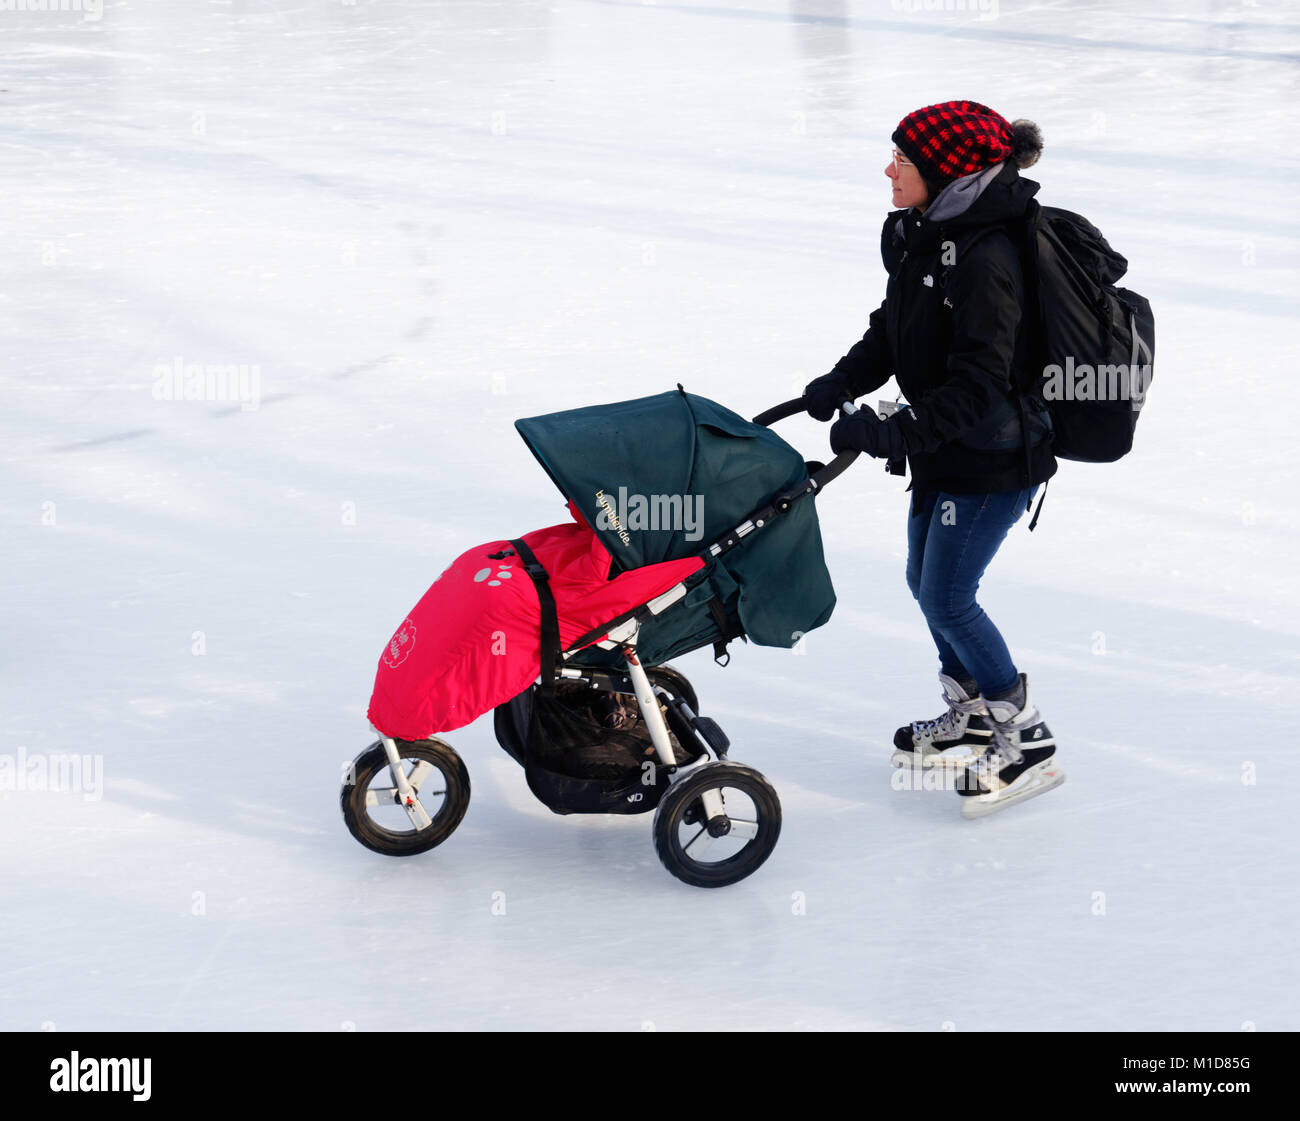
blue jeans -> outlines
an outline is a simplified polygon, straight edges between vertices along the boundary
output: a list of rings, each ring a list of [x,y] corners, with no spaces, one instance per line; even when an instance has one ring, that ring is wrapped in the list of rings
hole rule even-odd
[[[934,492],[916,498],[916,516],[909,510],[906,581],[922,610],[939,653],[941,672],[959,681],[973,678],[984,697],[1000,696],[1017,687],[1018,674],[1002,635],[975,599],[982,576],[1009,531],[1032,500],[1036,487],[993,494],[962,495]]]

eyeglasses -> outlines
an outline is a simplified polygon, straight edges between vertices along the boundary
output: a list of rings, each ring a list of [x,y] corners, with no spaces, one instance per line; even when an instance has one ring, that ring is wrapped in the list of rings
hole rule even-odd
[[[892,162],[896,174],[901,174],[901,167],[914,167],[915,164],[904,158],[900,152],[896,148],[891,151]]]

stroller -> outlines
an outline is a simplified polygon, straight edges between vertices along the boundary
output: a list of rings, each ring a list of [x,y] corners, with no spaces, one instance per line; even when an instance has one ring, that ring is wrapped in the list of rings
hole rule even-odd
[[[408,856],[435,848],[456,830],[468,807],[471,780],[461,757],[440,735],[493,710],[497,742],[523,767],[531,792],[555,813],[653,814],[654,849],[669,872],[688,884],[711,888],[736,883],[759,868],[778,843],[782,815],[776,791],[758,771],[728,759],[729,739],[714,720],[700,714],[696,693],[684,674],[665,663],[676,656],[708,646],[724,666],[735,638],[787,649],[830,618],[835,602],[812,498],[857,457],[844,452],[830,464],[808,463],[767,425],[804,410],[802,398],[783,403],[750,421],[679,386],[675,392],[518,420],[515,427],[568,502],[573,522],[472,548],[451,564],[398,628],[381,656],[368,716],[380,739],[355,757],[346,776],[340,801],[347,828],[362,845],[386,855]]]

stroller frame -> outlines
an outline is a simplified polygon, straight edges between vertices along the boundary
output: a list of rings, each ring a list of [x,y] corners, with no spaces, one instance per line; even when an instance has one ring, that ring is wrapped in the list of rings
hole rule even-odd
[[[713,719],[699,715],[690,682],[672,667],[652,667],[672,675],[673,689],[652,682],[635,648],[642,623],[684,601],[689,589],[684,581],[583,636],[566,650],[551,649],[556,658],[549,668],[544,648],[542,671],[532,686],[574,681],[599,690],[634,697],[660,766],[670,782],[654,811],[654,849],[670,873],[687,883],[703,887],[727,886],[751,874],[768,858],[779,837],[782,810],[776,792],[758,771],[726,759],[730,741]],[[442,843],[459,825],[469,802],[469,775],[456,750],[440,739],[401,741],[376,730],[380,739],[352,760],[341,796],[343,815],[352,835],[365,846],[387,855],[414,855]],[[701,556],[718,557],[789,510],[799,498],[816,493],[857,458],[857,452],[845,452],[828,465],[809,464],[809,476],[795,488],[770,499],[701,552]],[[619,651],[625,671],[563,664],[590,646]],[[699,752],[687,763],[677,763],[661,701],[676,715],[678,738],[688,729]],[[400,805],[413,828],[403,834],[364,821],[371,808]],[[432,815],[421,801],[421,788],[436,770],[444,780],[443,805]],[[796,398],[753,418],[762,426],[804,410],[804,400]],[[738,840],[744,842],[738,852],[714,861],[707,858]],[[742,809],[726,804],[728,792],[738,792],[753,810]],[[379,789],[369,783],[386,769],[393,786]],[[848,401],[841,406],[846,415],[858,410]]]

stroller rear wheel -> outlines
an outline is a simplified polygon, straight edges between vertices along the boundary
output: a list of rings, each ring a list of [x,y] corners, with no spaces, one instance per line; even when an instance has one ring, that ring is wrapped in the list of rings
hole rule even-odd
[[[699,703],[694,688],[684,674],[671,665],[662,665],[647,668],[647,675],[652,685],[663,687],[683,701],[698,715],[699,711]]]
[[[653,833],[656,852],[668,871],[686,883],[703,888],[731,885],[755,872],[769,856],[778,841],[781,824],[781,808],[776,792],[762,775],[750,767],[730,762],[705,763],[672,784],[656,808]]]
[[[405,856],[425,852],[446,840],[462,821],[470,799],[470,779],[465,765],[454,749],[441,740],[395,741],[407,782],[414,789],[416,805],[407,808],[400,799],[383,744],[376,742],[353,761],[349,780],[341,791],[341,808],[347,828],[362,845],[384,855]]]

